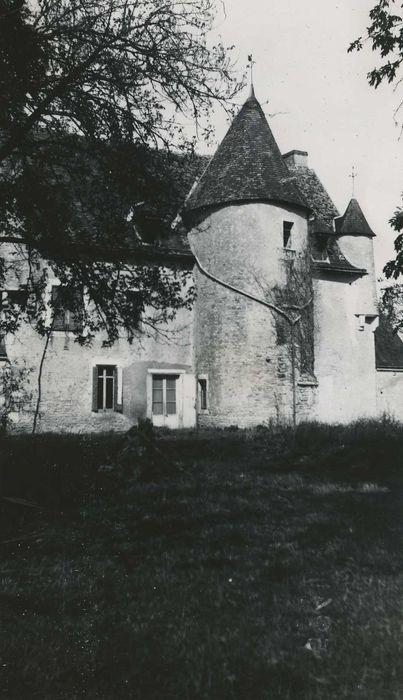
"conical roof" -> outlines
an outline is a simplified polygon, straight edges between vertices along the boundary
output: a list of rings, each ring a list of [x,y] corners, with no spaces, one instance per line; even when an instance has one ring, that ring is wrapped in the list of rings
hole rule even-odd
[[[242,201],[274,201],[310,210],[296,183],[295,175],[290,172],[285,163],[260,105],[252,92],[233,121],[227,133],[188,199],[185,206],[187,212],[207,207]]]
[[[374,237],[375,235],[368,223],[357,200],[352,198],[343,216],[336,218],[335,222],[336,226],[336,231],[338,235],[360,235],[370,237]]]

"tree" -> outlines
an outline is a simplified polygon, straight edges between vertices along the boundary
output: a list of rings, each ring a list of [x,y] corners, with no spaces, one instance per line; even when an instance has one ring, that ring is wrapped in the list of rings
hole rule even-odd
[[[98,261],[83,259],[77,245],[86,242],[95,252],[99,246],[123,249],[129,244],[134,251],[145,221],[153,221],[163,236],[172,212],[169,207],[161,208],[159,200],[177,203],[184,171],[195,169],[191,156],[196,137],[190,128],[193,124],[207,136],[210,132],[208,114],[214,100],[228,106],[241,85],[234,79],[228,52],[220,43],[210,47],[207,36],[215,18],[213,0],[0,0],[0,224],[5,235],[18,242],[20,235],[27,246],[27,298],[24,304],[8,304],[2,315],[0,334],[15,332],[22,320],[29,320],[43,336],[49,333],[50,323],[45,321],[43,294],[50,272],[62,281],[64,300],[79,316],[84,333],[76,332],[79,342],[90,342],[97,332],[104,331],[107,343],[114,342],[124,327],[130,341],[134,338],[133,304],[153,309],[142,327],[154,330],[157,322],[169,320],[180,306],[191,304],[191,295],[184,293],[184,272],[128,263],[121,259]],[[7,261],[3,265],[3,288],[8,274]],[[134,289],[142,291],[135,297],[128,293]],[[41,264],[45,252],[48,264]],[[81,303],[85,293],[88,304]]]
[[[365,35],[357,38],[350,44],[349,51],[362,50],[365,43],[369,43],[373,51],[379,55],[382,60],[381,64],[370,71],[367,76],[369,84],[375,88],[385,81],[393,85],[397,88],[403,80],[402,68],[403,64],[403,3],[397,3],[393,0],[378,0],[369,13],[370,24]],[[394,230],[400,233],[395,240],[395,248],[396,254],[395,259],[387,263],[384,270],[387,277],[397,279],[403,272],[403,221],[403,208],[399,206],[394,213],[389,222]],[[395,119],[403,106],[403,99],[398,105],[395,111]]]

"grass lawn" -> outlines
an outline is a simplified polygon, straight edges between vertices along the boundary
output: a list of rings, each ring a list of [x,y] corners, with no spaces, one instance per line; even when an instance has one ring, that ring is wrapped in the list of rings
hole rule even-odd
[[[0,456],[11,471],[3,473],[3,495],[37,499],[40,509],[3,499],[0,521],[0,698],[7,699],[71,700],[79,698],[154,700],[357,700],[403,699],[403,520],[402,516],[403,428],[386,422],[342,428],[301,427],[295,437],[288,431],[230,432],[161,436],[156,444],[178,467],[160,468],[135,480],[109,468],[121,446],[119,440],[103,441],[44,437],[31,444],[28,439],[7,438],[0,447]],[[10,475],[13,465],[28,459],[32,471],[34,453],[40,479],[26,479],[20,493]],[[76,493],[70,492],[68,454],[85,477]],[[88,489],[91,474],[97,473],[96,488]]]

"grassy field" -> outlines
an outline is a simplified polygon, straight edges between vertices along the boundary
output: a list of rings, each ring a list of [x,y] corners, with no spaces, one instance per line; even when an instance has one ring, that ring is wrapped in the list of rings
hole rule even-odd
[[[122,456],[122,439],[74,439],[51,437],[3,439],[0,448],[4,496],[34,500],[40,507],[2,498],[0,549],[0,698],[9,699],[72,700],[76,698],[159,700],[359,700],[403,699],[403,522],[402,518],[403,428],[386,421],[347,427],[301,426],[295,434],[273,429],[159,436],[157,446],[165,457],[129,447]]]

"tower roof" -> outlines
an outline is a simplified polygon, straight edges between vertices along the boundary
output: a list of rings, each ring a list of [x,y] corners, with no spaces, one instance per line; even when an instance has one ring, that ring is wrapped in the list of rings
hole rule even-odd
[[[343,216],[336,218],[335,222],[337,235],[354,235],[371,237],[375,236],[367,221],[357,200],[352,197]]]
[[[290,205],[310,209],[297,185],[295,176],[288,170],[260,105],[252,92],[233,121],[227,133],[200,179],[186,202],[185,209],[189,211],[217,205],[243,201],[275,201]]]

